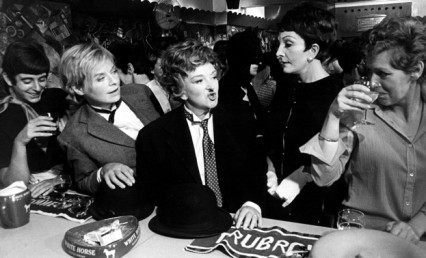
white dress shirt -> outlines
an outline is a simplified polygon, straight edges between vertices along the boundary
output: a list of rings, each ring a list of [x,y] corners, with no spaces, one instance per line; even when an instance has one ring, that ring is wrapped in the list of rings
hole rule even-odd
[[[117,109],[115,113],[114,120],[114,125],[122,131],[127,135],[133,139],[136,140],[138,133],[144,126],[143,124],[133,111],[132,111],[123,100],[120,105]],[[110,114],[106,113],[96,112],[101,116],[108,121]],[[100,182],[102,181],[100,174],[102,167],[97,170],[97,181]],[[94,107],[97,108],[99,107]]]
[[[114,120],[114,125],[130,137],[135,140],[138,134],[139,130],[141,130],[144,126],[143,124],[133,111],[128,107],[124,101],[122,101],[119,107],[115,113]],[[98,112],[96,112],[108,121],[110,114]]]
[[[203,137],[204,133],[202,128],[200,124],[195,122],[201,122],[201,120],[191,111],[185,107],[184,107],[187,112],[193,115],[194,123],[186,119],[191,135],[197,160],[197,164],[203,185],[205,185],[205,174],[204,163],[203,142]],[[204,119],[208,119],[212,116],[208,121],[207,127],[208,127],[209,136],[214,144],[213,123],[213,117],[209,112]]]
[[[203,145],[203,137],[204,133],[202,128],[199,123],[194,123],[186,119],[191,135],[197,160],[197,164],[202,182],[203,186],[206,184],[205,179],[204,158]],[[209,136],[214,144],[213,121],[213,115],[209,112],[204,119],[209,119],[207,124]],[[261,208],[255,203],[248,201],[242,205],[245,206],[249,206],[257,210],[261,215]],[[189,113],[193,115],[194,122],[201,122],[201,120],[190,110],[184,105],[185,110]]]

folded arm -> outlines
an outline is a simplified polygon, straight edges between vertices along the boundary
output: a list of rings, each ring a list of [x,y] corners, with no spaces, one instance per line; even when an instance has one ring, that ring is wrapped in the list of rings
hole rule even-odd
[[[407,240],[415,244],[419,243],[421,237],[426,231],[426,214],[420,212],[414,216],[411,220],[407,222],[401,221],[392,221],[387,224],[386,231],[394,235]]]

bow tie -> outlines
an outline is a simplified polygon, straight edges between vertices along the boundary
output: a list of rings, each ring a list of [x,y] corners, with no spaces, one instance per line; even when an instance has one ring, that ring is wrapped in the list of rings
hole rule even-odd
[[[184,110],[185,116],[188,120],[194,124],[198,124],[196,123],[200,124],[207,123],[210,117],[210,116],[207,118],[201,121],[194,121],[193,114],[190,113],[186,110]]]
[[[112,124],[114,124],[114,118],[115,114],[119,107],[122,101],[121,98],[119,101],[115,103],[115,109],[114,106],[112,110],[111,110],[100,108],[94,107],[90,105],[89,105],[94,111],[98,113],[109,114],[108,122]]]

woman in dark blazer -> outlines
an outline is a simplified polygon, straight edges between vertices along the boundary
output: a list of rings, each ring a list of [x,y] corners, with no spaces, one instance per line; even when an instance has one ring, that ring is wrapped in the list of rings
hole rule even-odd
[[[168,113],[141,130],[136,143],[137,157],[137,170],[142,172],[142,181],[149,194],[150,199],[158,204],[161,195],[174,185],[188,183],[202,184],[210,187],[208,178],[210,169],[206,164],[213,164],[203,156],[209,156],[203,147],[203,139],[207,133],[214,146],[215,160],[215,178],[218,183],[216,197],[219,205],[229,212],[236,212],[235,218],[237,227],[242,226],[251,228],[261,225],[261,210],[259,206],[263,204],[263,193],[266,192],[264,175],[266,171],[265,157],[256,143],[255,135],[242,131],[238,131],[230,114],[217,105],[218,97],[218,87],[217,72],[214,65],[217,60],[212,51],[197,41],[187,41],[170,47],[164,55],[162,65],[164,72],[163,83],[175,97],[180,98],[183,102],[182,106]],[[202,121],[206,123],[207,129],[203,129],[200,125]]]

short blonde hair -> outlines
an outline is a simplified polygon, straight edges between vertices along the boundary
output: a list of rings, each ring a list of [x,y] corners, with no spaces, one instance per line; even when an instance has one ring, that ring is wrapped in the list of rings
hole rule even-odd
[[[80,89],[86,85],[90,85],[94,68],[101,63],[108,60],[114,63],[114,56],[106,49],[100,45],[95,43],[84,43],[75,45],[65,51],[62,56],[59,68],[59,72],[64,83],[66,91],[77,101],[81,102],[78,95],[75,94],[73,87]]]

